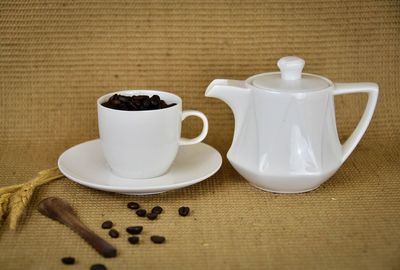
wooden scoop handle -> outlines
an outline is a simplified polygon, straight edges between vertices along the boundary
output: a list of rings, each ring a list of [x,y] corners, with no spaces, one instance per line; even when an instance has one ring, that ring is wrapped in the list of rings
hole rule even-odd
[[[115,257],[117,254],[117,250],[110,244],[100,237],[81,222],[76,215],[72,207],[66,202],[59,198],[55,197],[50,197],[43,200],[39,203],[38,209],[40,213],[67,226],[79,235],[97,251],[103,256],[107,258],[110,257]]]

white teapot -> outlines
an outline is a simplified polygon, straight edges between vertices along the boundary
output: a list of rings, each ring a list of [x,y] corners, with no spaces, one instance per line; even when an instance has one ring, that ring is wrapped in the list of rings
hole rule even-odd
[[[235,125],[233,141],[227,155],[228,159],[235,169],[254,186],[263,190],[280,193],[296,193],[309,191],[318,187],[335,173],[351,153],[359,142],[370,122],[377,102],[379,88],[376,83],[333,83],[329,79],[313,74],[302,73],[305,61],[299,57],[289,56],[281,58],[278,62],[279,72],[264,73],[253,76],[244,81],[219,79],[214,80],[207,88],[205,96],[219,98],[227,103],[234,113]],[[360,92],[368,93],[368,103],[360,121],[355,130],[343,145],[339,140],[335,120],[334,95]]]

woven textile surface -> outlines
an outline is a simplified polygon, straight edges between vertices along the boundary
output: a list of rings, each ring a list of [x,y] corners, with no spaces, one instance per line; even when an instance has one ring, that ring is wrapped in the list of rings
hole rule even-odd
[[[187,188],[152,196],[128,196],[89,189],[63,178],[40,188],[34,195],[30,205],[14,233],[5,223],[0,229],[0,269],[89,269],[91,264],[103,263],[110,269],[400,269],[400,116],[400,1],[324,1],[320,0],[292,1],[123,1],[115,0],[37,1],[21,1],[1,0],[0,5],[0,187],[23,182],[35,176],[38,171],[55,166],[59,155],[73,145],[98,137],[96,100],[100,95],[122,89],[158,89],[173,92],[183,97],[183,108],[203,111],[209,117],[210,129],[205,142],[219,150],[224,157],[223,165],[219,172],[205,181]],[[276,61],[284,55],[298,55],[306,60],[305,72],[324,75],[335,82],[377,82],[380,86],[380,96],[372,122],[358,147],[335,175],[317,190],[308,193],[292,195],[273,194],[253,188],[234,170],[225,157],[233,136],[234,121],[231,110],[222,101],[204,97],[205,88],[215,78],[244,79],[258,73],[277,70]],[[104,259],[68,228],[39,214],[36,209],[39,201],[47,196],[58,196],[71,203],[83,222],[118,248],[119,257],[111,259]],[[341,139],[345,140],[355,127],[365,107],[366,97],[361,94],[335,97],[337,123]],[[142,220],[125,207],[129,201],[136,201],[148,209],[159,204],[166,210],[157,221]],[[125,226],[144,225],[140,244],[135,246],[128,244]],[[201,120],[188,118],[183,125],[183,136],[194,137],[201,129]],[[111,239],[99,225],[109,218],[122,235],[117,239]],[[167,240],[163,245],[152,244],[148,238],[154,233],[166,236]],[[186,218],[178,217],[177,208],[183,205],[191,206],[192,213]],[[63,266],[60,259],[65,256],[73,256],[78,260],[74,266]]]

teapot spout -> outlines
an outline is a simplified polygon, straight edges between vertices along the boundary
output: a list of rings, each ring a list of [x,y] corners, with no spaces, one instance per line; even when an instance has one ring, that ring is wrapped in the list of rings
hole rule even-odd
[[[216,79],[208,86],[204,96],[217,98],[223,101],[228,104],[232,111],[234,115],[235,121],[235,126],[233,142],[235,140],[241,127],[242,127],[245,116],[250,100],[250,89],[246,85],[245,81],[235,80]]]

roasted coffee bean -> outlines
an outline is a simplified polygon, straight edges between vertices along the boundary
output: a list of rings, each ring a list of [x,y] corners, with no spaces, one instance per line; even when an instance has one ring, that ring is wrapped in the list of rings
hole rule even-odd
[[[145,209],[140,209],[136,211],[136,214],[140,217],[145,217],[147,212]]]
[[[172,103],[168,105],[167,104],[167,108],[171,107],[176,105],[176,103]]]
[[[112,228],[113,224],[112,222],[108,220],[108,221],[103,222],[101,226],[103,229],[108,229]]]
[[[154,236],[150,236],[152,237],[150,238],[152,242],[156,244],[160,244],[164,243],[166,239],[164,238],[166,237],[156,235],[152,235]]]
[[[100,264],[95,264],[91,266],[90,270],[106,270],[108,269],[104,266],[106,265]]]
[[[183,206],[181,207],[180,207],[178,211],[180,216],[187,216],[189,213],[190,212],[190,208],[188,207]]]
[[[118,238],[119,236],[119,232],[117,231],[118,230],[112,229],[109,231],[109,235],[113,238]]]
[[[132,244],[138,244],[140,239],[139,238],[138,236],[132,236],[128,238],[129,243]]]
[[[162,109],[167,107],[167,105],[164,100],[161,100],[159,103],[160,108]]]
[[[75,258],[73,257],[65,257],[61,259],[62,263],[67,265],[71,265],[75,263]]]
[[[118,109],[121,110],[130,111],[131,110],[130,105],[126,103],[121,103],[123,104],[119,105]]]
[[[153,95],[150,99],[151,105],[156,106],[158,106],[160,101],[160,97],[157,95]]]
[[[138,105],[135,103],[131,101],[127,104],[129,104],[130,108],[134,110],[138,110],[140,106],[141,105]]]
[[[135,210],[140,208],[140,205],[138,203],[134,202],[129,202],[127,205],[128,208],[133,209]]]
[[[145,99],[142,103],[143,108],[147,108],[146,109],[150,107],[150,100],[149,99]]]
[[[108,103],[110,102],[106,102],[102,104],[103,106],[108,108],[112,108],[112,106]]]
[[[109,104],[113,106],[117,106],[122,105],[122,102],[118,99],[112,99],[114,100],[110,100],[109,103]]]
[[[132,99],[135,100],[139,100],[140,101],[149,97],[145,95],[139,95],[135,96],[136,95],[132,96]]]
[[[157,218],[158,214],[156,213],[150,212],[152,213],[148,213],[147,216],[147,218],[150,220],[155,220]]]
[[[127,227],[126,231],[130,234],[140,234],[142,232],[143,228],[143,226],[129,226],[131,227]]]
[[[152,213],[161,214],[163,210],[163,208],[159,206],[154,206],[156,207],[153,207],[151,211]]]
[[[121,102],[126,103],[130,102],[131,101],[131,97],[120,95],[119,94],[118,98]]]

